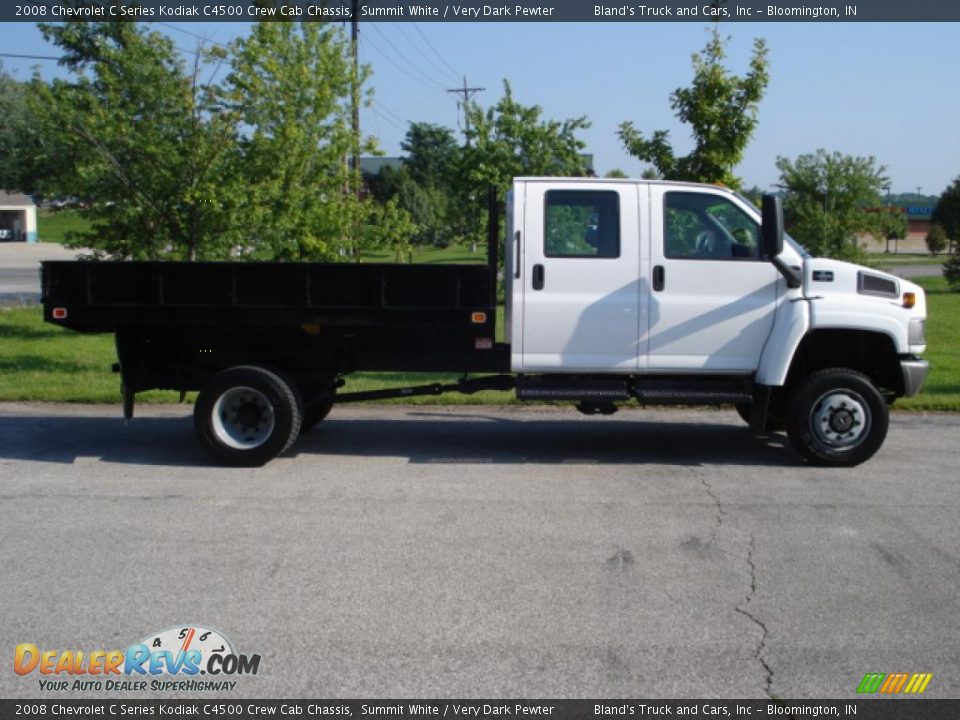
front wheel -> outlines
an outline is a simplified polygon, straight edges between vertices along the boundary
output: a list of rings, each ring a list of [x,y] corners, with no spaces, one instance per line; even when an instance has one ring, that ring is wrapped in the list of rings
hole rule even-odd
[[[298,436],[301,423],[301,413],[297,399],[290,385],[278,375],[264,368],[253,366],[238,366],[220,372],[208,381],[198,396],[194,411],[194,426],[199,439],[219,460],[228,465],[253,467],[262,465],[288,448]]]
[[[887,405],[882,396],[867,377],[860,373],[842,368],[834,368],[813,373],[800,387],[793,400],[787,420],[787,430],[790,441],[799,452],[815,464],[833,466],[855,466],[872,457],[884,442],[888,429],[889,417]]]

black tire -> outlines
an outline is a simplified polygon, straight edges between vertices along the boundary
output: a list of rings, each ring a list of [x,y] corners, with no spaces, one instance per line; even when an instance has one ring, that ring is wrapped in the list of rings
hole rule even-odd
[[[223,463],[230,466],[253,467],[261,466],[289,448],[299,435],[302,418],[301,410],[295,393],[288,383],[274,372],[257,366],[237,366],[220,372],[208,381],[198,396],[194,411],[194,425],[196,434],[203,444]]]
[[[772,411],[768,411],[765,432],[782,432],[787,428],[782,418],[772,414]],[[750,424],[750,417],[752,405],[748,403],[736,403],[735,408],[737,413],[744,422],[749,426]]]
[[[330,398],[308,405],[304,407],[300,434],[304,434],[313,428],[328,416],[334,404],[334,400]]]
[[[888,430],[889,418],[888,407],[882,396],[866,376],[856,371],[842,368],[831,368],[814,373],[800,386],[793,400],[787,421],[788,437],[797,451],[814,464],[829,466],[855,466],[871,458],[884,442]]]

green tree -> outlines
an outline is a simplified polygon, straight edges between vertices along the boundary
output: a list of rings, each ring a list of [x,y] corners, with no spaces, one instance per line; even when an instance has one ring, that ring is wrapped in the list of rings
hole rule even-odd
[[[288,260],[331,260],[345,255],[356,258],[370,207],[358,198],[359,168],[351,168],[346,160],[356,148],[351,127],[351,94],[354,84],[364,82],[368,70],[361,69],[359,78],[354,75],[349,45],[342,30],[331,24],[265,22],[254,25],[250,35],[235,42],[226,89],[227,107],[237,112],[249,131],[241,140],[246,215],[245,246],[259,246],[273,258]],[[361,141],[360,151],[369,152],[375,148],[372,140]]]
[[[182,61],[169,38],[133,23],[72,22],[39,25],[44,37],[63,53],[63,64],[75,74],[73,80],[55,80],[50,86],[34,77],[27,100],[37,128],[29,151],[35,175],[35,189],[48,196],[74,196],[86,202],[82,214],[92,221],[92,230],[69,236],[68,245],[92,248],[97,256],[141,259],[166,257],[184,259],[214,258],[229,255],[235,214],[233,171],[236,164],[236,118],[229,112],[216,112],[216,92],[198,82],[207,57],[199,57],[191,68]]]
[[[787,227],[791,234],[814,254],[843,259],[858,259],[861,253],[857,240],[857,234],[869,234],[876,238],[884,238],[883,225],[885,214],[874,211],[881,203],[881,191],[888,183],[884,167],[878,165],[874,157],[855,157],[819,149],[814,153],[801,155],[794,161],[779,156],[776,162],[782,184],[786,189],[784,208]]]
[[[34,191],[35,179],[31,170],[30,149],[35,145],[35,139],[31,137],[36,128],[28,98],[31,88],[29,83],[17,81],[7,73],[0,61],[0,188],[11,190],[20,190],[28,193]]]
[[[414,182],[425,188],[442,188],[449,184],[455,172],[459,157],[460,149],[451,129],[438,125],[424,122],[412,122],[400,146],[406,155],[403,160],[404,165]]]
[[[628,178],[628,175],[622,170],[618,168],[614,168],[606,173],[604,176],[606,178]]]
[[[486,188],[492,184],[505,193],[513,177],[525,175],[564,176],[584,175],[588,169],[581,153],[586,144],[576,136],[577,132],[590,127],[590,123],[585,116],[561,121],[542,119],[542,108],[536,105],[526,106],[515,100],[509,82],[504,80],[504,94],[497,103],[485,111],[475,104],[470,104],[466,111],[469,117],[468,145],[463,151],[462,169],[472,192],[480,198],[485,197]]]
[[[399,206],[397,198],[391,198],[382,205],[378,205],[372,214],[372,223],[367,229],[371,248],[391,248],[394,252],[396,262],[411,263],[414,246],[413,241],[419,230],[409,212]]]
[[[631,121],[620,124],[618,134],[629,154],[654,166],[659,176],[664,179],[719,183],[738,189],[741,181],[732,171],[740,161],[757,124],[757,110],[769,80],[766,44],[762,39],[755,40],[749,71],[742,77],[730,74],[722,63],[726,56],[723,39],[716,29],[705,48],[692,56],[694,76],[691,86],[677,89],[670,96],[671,107],[680,121],[691,126],[695,146],[687,156],[678,157],[670,143],[668,131],[660,130],[648,136],[637,130]]]
[[[943,269],[943,274],[950,288],[955,292],[960,292],[960,253],[956,253],[949,258],[944,264]]]
[[[504,80],[504,93],[497,103],[485,111],[475,104],[470,104],[466,110],[469,120],[468,145],[463,150],[459,173],[459,201],[471,214],[467,232],[475,241],[483,237],[486,228],[480,227],[479,210],[483,207],[488,187],[493,185],[501,198],[507,192],[513,177],[527,175],[552,176],[581,176],[587,173],[588,168],[581,153],[586,144],[576,136],[579,131],[591,127],[585,116],[560,121],[543,119],[541,106],[523,105],[514,98],[509,82]]]
[[[925,241],[927,247],[931,255],[935,257],[947,247],[947,236],[942,226],[938,224],[932,224],[926,236]]]
[[[953,182],[940,196],[933,211],[932,221],[943,228],[949,240],[951,252],[956,252],[955,248],[960,242],[960,177],[957,177]]]
[[[438,186],[420,184],[413,179],[406,165],[397,168],[386,166],[370,180],[370,189],[374,198],[380,205],[384,205],[389,201],[394,200],[398,207],[408,212],[417,228],[412,241],[414,245],[432,245],[438,247],[446,247],[454,240],[453,222],[448,217],[448,210],[451,206],[446,190]]]
[[[885,244],[885,252],[889,253],[890,241],[906,238],[908,227],[906,213],[902,212],[900,208],[886,207],[878,218],[881,235],[878,239],[884,240]]]

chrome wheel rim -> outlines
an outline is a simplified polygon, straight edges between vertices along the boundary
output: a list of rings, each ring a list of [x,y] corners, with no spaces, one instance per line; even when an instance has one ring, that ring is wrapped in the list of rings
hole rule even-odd
[[[226,446],[239,450],[250,450],[261,446],[272,435],[276,421],[273,406],[264,394],[258,390],[243,385],[226,390],[215,402],[212,413],[212,429],[218,440]]]
[[[810,418],[812,431],[817,440],[828,448],[839,451],[847,451],[859,446],[867,437],[871,424],[870,408],[864,398],[854,391],[844,389],[830,391],[821,395],[813,405]]]

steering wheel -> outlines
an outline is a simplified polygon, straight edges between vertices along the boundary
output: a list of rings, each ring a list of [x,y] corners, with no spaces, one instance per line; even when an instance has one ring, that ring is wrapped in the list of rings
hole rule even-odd
[[[694,255],[699,256],[711,256],[716,254],[717,246],[715,233],[711,231],[702,231],[697,236],[694,248]]]

